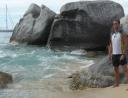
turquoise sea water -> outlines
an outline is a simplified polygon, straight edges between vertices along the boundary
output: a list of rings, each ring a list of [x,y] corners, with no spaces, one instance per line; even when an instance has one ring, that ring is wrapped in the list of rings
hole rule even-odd
[[[70,53],[72,52],[56,52],[44,47],[32,46],[20,45],[14,46],[9,43],[9,39],[12,33],[0,33],[0,71],[6,72],[12,74],[14,80],[13,84],[10,84],[8,88],[3,90],[0,90],[0,98],[34,98],[34,96],[39,95],[37,96],[41,95],[41,91],[44,89],[40,89],[38,92],[37,89],[45,87],[44,86],[42,82],[41,83],[38,81],[46,81],[45,89],[50,86],[50,82],[47,84],[48,81],[51,81],[51,79],[59,80],[67,77],[72,73],[93,63],[93,61],[92,60],[88,60],[83,56],[77,56]],[[51,85],[50,87],[53,86],[55,85]]]

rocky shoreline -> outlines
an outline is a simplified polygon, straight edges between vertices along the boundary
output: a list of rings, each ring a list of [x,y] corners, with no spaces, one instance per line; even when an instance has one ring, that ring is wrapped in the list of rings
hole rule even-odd
[[[12,35],[10,39],[10,42],[24,43],[33,45],[37,45],[46,46],[52,49],[64,50],[71,51],[76,49],[93,50],[92,55],[90,52],[90,56],[95,55],[96,60],[95,64],[90,67],[86,70],[75,73],[70,76],[71,79],[70,86],[71,89],[79,89],[82,87],[101,87],[99,88],[107,87],[112,85],[114,81],[113,78],[113,70],[111,64],[109,64],[108,57],[105,55],[100,57],[95,54],[96,51],[105,51],[107,44],[108,44],[111,27],[113,19],[117,18],[120,19],[124,17],[124,13],[123,9],[121,5],[115,2],[111,1],[78,1],[80,2],[75,2],[66,4],[60,9],[60,13],[58,15],[54,12],[45,6],[43,4],[40,8],[38,5],[34,4],[30,5],[30,6],[24,15],[20,20],[15,27]],[[122,26],[124,30],[126,25],[125,20],[128,18],[124,18],[121,20]]]

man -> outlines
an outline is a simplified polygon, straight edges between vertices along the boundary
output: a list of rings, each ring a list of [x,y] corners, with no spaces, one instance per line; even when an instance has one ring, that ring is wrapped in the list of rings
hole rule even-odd
[[[128,82],[128,71],[126,58],[125,54],[126,56],[126,50],[125,46],[126,48],[125,38],[126,38],[124,34],[120,32],[120,20],[114,20],[112,26],[112,32],[110,38],[110,43],[108,49],[109,55],[109,59],[112,63],[114,68],[115,78],[115,85],[114,83],[113,87],[118,87],[119,85],[120,76],[119,71],[119,65],[123,65],[122,66],[125,72],[126,79]]]

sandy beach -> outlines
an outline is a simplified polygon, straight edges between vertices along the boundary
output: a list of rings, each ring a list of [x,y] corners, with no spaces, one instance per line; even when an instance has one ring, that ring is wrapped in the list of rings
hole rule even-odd
[[[45,92],[43,93],[45,94],[38,98],[128,98],[128,91],[125,90],[128,88],[128,85],[125,85],[124,84],[120,85],[121,86],[115,88],[111,87],[105,88],[89,88],[85,90],[74,91],[62,92],[58,91],[60,92]]]
[[[59,80],[54,80],[54,82],[53,80],[39,81],[32,82],[28,84],[22,84],[22,87],[19,87],[15,85],[16,92],[20,92],[20,94],[23,90],[29,94],[30,92],[31,97],[28,98],[128,98],[128,91],[126,89],[128,88],[128,84],[120,84],[120,86],[115,88],[111,87],[103,88],[86,88],[82,90],[70,90],[67,84],[67,81],[65,81],[61,79]],[[53,81],[52,83],[51,81],[52,81]],[[25,98],[27,98],[26,96]],[[11,89],[10,90],[11,92]]]
[[[91,97],[86,97],[89,98],[115,98],[113,97],[118,98],[128,98],[128,91],[126,90],[128,87],[128,85],[125,85],[124,84],[120,85],[120,86],[115,88],[111,87],[106,88],[102,89],[95,89],[96,91],[94,93],[95,96]]]

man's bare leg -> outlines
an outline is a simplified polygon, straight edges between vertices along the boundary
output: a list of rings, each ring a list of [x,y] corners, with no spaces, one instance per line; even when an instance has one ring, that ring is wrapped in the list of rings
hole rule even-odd
[[[125,74],[126,81],[128,82],[128,69],[127,65],[124,65],[123,67]]]
[[[115,85],[114,83],[113,87],[118,87],[119,85],[119,81],[120,77],[119,72],[119,67],[114,67],[115,79]]]
[[[123,68],[125,73],[125,77],[128,84],[128,66],[126,65],[124,65]],[[128,91],[128,87],[126,90]]]

